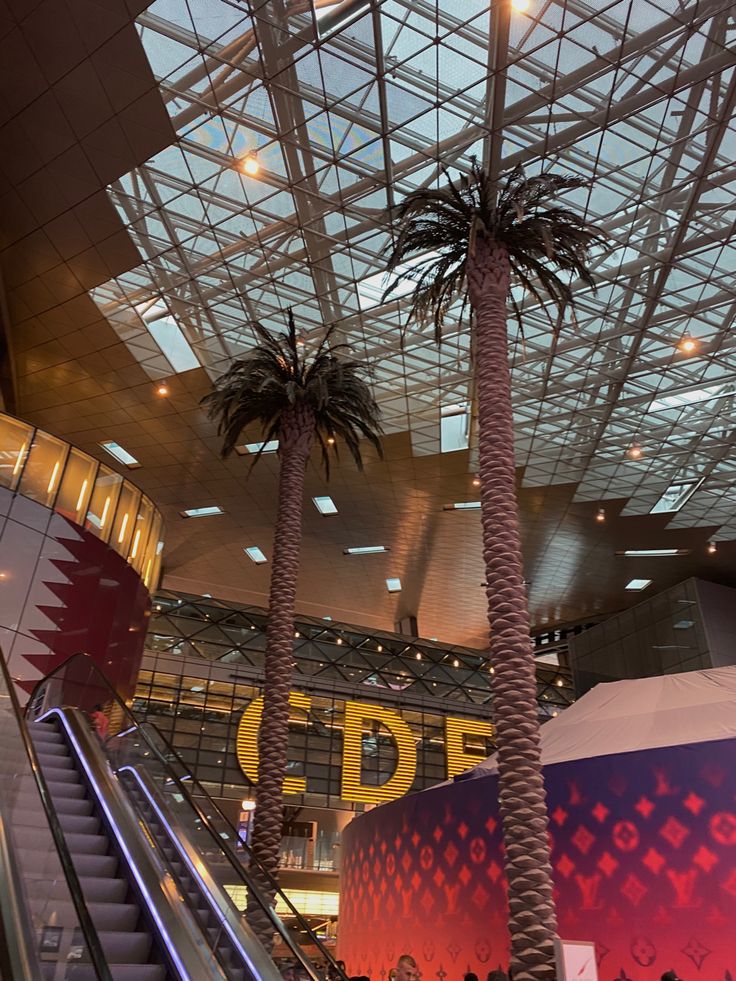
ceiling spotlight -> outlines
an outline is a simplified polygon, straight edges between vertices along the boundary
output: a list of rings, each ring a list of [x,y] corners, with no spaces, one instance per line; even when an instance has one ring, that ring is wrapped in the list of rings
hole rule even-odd
[[[254,177],[259,173],[260,165],[257,156],[254,152],[249,152],[244,158],[242,162],[242,171],[249,176]]]
[[[156,392],[159,396],[164,397],[168,396],[170,391],[168,385],[165,383],[161,383],[156,387]]]
[[[707,546],[707,552],[710,554],[715,554],[717,551],[717,545],[715,541],[710,541]]]
[[[296,339],[296,343],[298,347],[304,347],[306,344],[306,338],[304,333],[300,333]]]
[[[677,349],[682,353],[688,355],[695,353],[697,349],[698,345],[696,340],[686,332],[678,344]]]
[[[334,445],[335,444],[335,440],[334,436],[329,436],[327,439],[327,443],[330,445]]]
[[[606,514],[605,509],[601,507],[597,511],[595,519],[598,523],[604,523],[606,519]]]
[[[643,455],[643,451],[640,445],[636,442],[635,442],[627,449],[626,454],[630,459],[635,460],[639,460]]]
[[[479,487],[481,483],[480,477],[476,476],[475,476],[472,481],[472,485],[475,487]]]
[[[518,12],[525,12],[529,9],[530,5],[530,0],[511,0],[511,5],[514,10]]]

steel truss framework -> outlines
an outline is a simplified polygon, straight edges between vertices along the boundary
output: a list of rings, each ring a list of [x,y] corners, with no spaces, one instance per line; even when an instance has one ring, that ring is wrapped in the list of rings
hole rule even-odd
[[[578,500],[630,499],[624,514],[646,514],[671,483],[704,478],[698,490],[673,519],[671,526],[720,525],[719,538],[736,537],[736,474],[727,452],[733,436],[736,371],[732,325],[736,311],[734,223],[736,172],[734,9],[732,0],[533,0],[527,14],[514,13],[506,1],[446,0],[158,0],[138,19],[141,38],[171,117],[177,141],[109,189],[140,251],[141,265],[96,290],[95,299],[152,378],[201,364],[213,376],[254,342],[245,322],[254,317],[281,327],[285,308],[295,306],[308,343],[321,335],[324,323],[335,323],[358,357],[371,365],[388,432],[410,430],[415,455],[439,452],[441,408],[472,403],[468,328],[449,325],[446,342],[438,351],[429,333],[410,327],[401,346],[402,300],[380,304],[380,281],[392,233],[385,210],[410,190],[444,180],[441,168],[465,171],[473,154],[500,172],[522,162],[530,174],[550,166],[592,178],[591,188],[570,195],[570,203],[599,225],[613,245],[594,259],[598,291],[580,287],[578,317],[554,339],[545,309],[525,300],[523,338],[513,334],[517,458],[528,486],[578,481]],[[676,343],[688,332],[698,343],[694,356],[680,354]],[[247,154],[257,154],[259,174],[248,178],[240,165]],[[625,457],[633,441],[645,451],[638,462]]]
[[[355,691],[401,693],[401,698],[472,703],[479,706],[490,703],[490,662],[486,653],[343,624],[300,617],[296,624],[294,647],[296,685],[300,678],[326,688],[339,684],[351,686]],[[156,595],[146,643],[148,650],[232,664],[234,668],[253,668],[263,675],[267,611],[263,609],[175,592],[163,591]],[[537,692],[541,718],[551,717],[575,701],[569,669],[539,662],[537,666]]]

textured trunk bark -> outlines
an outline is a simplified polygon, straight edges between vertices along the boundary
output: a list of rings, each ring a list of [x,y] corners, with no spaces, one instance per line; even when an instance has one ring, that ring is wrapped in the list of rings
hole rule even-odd
[[[492,680],[494,718],[498,753],[500,811],[503,823],[511,947],[511,970],[514,981],[553,981],[555,974],[553,945],[556,927],[546,801],[541,764],[535,666],[531,644],[527,598],[524,586],[516,491],[513,424],[507,330],[507,301],[510,271],[506,248],[479,238],[468,264],[468,288],[475,319],[479,425],[479,463],[481,488],[483,543],[486,572],[491,660],[495,670]]]
[[[283,819],[283,784],[286,770],[288,742],[289,695],[293,666],[294,611],[302,528],[304,478],[315,431],[315,421],[311,410],[297,406],[283,419],[279,435],[280,466],[277,519],[274,540],[267,628],[263,714],[258,738],[259,760],[252,844],[253,855],[270,876],[277,876]],[[269,952],[273,944],[273,927],[256,900],[248,899],[248,920]],[[272,903],[274,896],[274,887],[254,869],[254,875],[263,895]]]

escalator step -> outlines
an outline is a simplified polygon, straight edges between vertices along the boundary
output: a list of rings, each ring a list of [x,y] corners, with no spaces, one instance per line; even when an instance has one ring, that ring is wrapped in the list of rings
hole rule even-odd
[[[107,931],[135,931],[136,927],[141,916],[141,910],[134,903],[104,902],[88,902],[87,906],[96,929]]]
[[[86,834],[95,835],[99,833],[101,822],[99,818],[93,815],[59,814],[59,818],[62,828],[66,834]]]
[[[69,752],[68,748],[63,741],[60,735],[54,734],[52,742],[46,739],[40,741],[34,738],[34,744],[36,748],[37,755],[42,759],[59,758],[69,758]]]
[[[73,855],[107,855],[109,852],[109,840],[106,835],[71,832],[65,832],[65,838],[70,851]]]
[[[113,855],[79,854],[72,852],[72,859],[78,875],[86,877],[94,877],[113,878],[117,871],[119,863],[118,858]]]
[[[114,981],[165,981],[167,975],[164,965],[126,964],[116,965],[110,964],[110,971]],[[97,981],[97,975],[93,967],[88,964],[66,965],[64,976],[65,981]],[[43,969],[43,975],[44,981],[53,981],[56,964],[44,964]]]
[[[71,799],[84,799],[86,796],[86,789],[78,780],[78,775],[76,784],[67,780],[60,782],[50,775],[50,771],[46,768],[43,768],[43,773],[48,787],[55,804],[59,801]]]
[[[130,890],[129,882],[120,878],[108,878],[92,877],[80,875],[80,881],[85,898],[90,903],[124,903]]]
[[[65,815],[88,816],[92,814],[93,806],[91,801],[84,796],[84,788],[80,787],[81,794],[65,797],[60,797],[52,793],[54,806],[60,817]]]
[[[150,953],[152,944],[152,936],[146,932],[107,931],[99,930],[98,935],[104,952],[110,964],[146,964]]]
[[[39,746],[56,745],[66,745],[63,737],[56,729],[41,723],[33,723],[30,727],[33,743]]]
[[[72,785],[82,785],[78,771],[73,767],[60,767],[55,765],[56,759],[53,765],[48,765],[41,761],[41,765],[45,779],[49,783],[57,784],[61,786]]]

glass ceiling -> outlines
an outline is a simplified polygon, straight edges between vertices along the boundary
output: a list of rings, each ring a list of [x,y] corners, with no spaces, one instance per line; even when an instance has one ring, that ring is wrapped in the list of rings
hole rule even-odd
[[[720,525],[719,538],[736,537],[736,475],[727,453],[733,437],[736,376],[733,341],[736,172],[734,5],[730,0],[532,0],[523,14],[501,1],[458,0],[156,0],[138,19],[140,37],[169,112],[177,141],[110,187],[109,192],[140,252],[141,264],[94,291],[95,300],[144,369],[154,379],[201,365],[213,377],[254,343],[246,324],[252,317],[279,328],[292,305],[309,341],[334,322],[358,358],[372,365],[387,432],[410,431],[415,455],[440,452],[441,407],[472,404],[468,330],[448,324],[446,341],[438,351],[429,332],[409,327],[402,350],[399,340],[407,309],[401,300],[380,304],[380,280],[392,234],[385,210],[414,188],[444,180],[439,167],[465,171],[473,154],[504,170],[522,161],[530,174],[548,166],[593,178],[591,188],[570,194],[569,202],[605,230],[614,247],[594,260],[598,292],[579,287],[577,316],[554,341],[545,312],[533,301],[524,301],[524,341],[512,329],[517,455],[527,486],[578,481],[578,500],[630,499],[624,514],[647,514],[671,484],[703,480],[670,525]],[[697,353],[687,356],[676,349],[686,332],[697,341]],[[258,175],[246,176],[241,166],[249,154],[257,157]],[[625,450],[636,441],[644,449],[640,460],[629,460]]]

